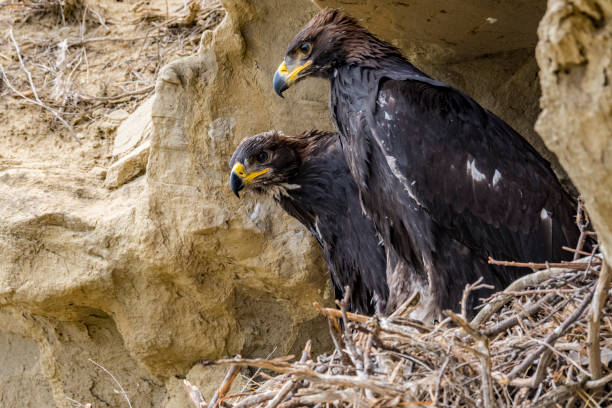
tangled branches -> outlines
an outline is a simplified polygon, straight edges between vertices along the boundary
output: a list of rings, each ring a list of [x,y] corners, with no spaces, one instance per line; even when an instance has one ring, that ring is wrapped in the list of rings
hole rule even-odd
[[[327,318],[335,349],[332,353],[313,358],[307,345],[300,360],[291,363],[292,356],[274,359],[230,359],[203,362],[207,365],[230,365],[230,371],[213,400],[208,403],[195,387],[186,381],[186,386],[196,406],[213,408],[217,406],[234,407],[406,407],[429,406],[458,407],[512,407],[605,406],[612,395],[612,299],[608,296],[612,273],[600,254],[583,252],[582,248],[588,236],[586,214],[582,214],[580,246],[569,251],[586,256],[573,261],[554,264],[536,264],[490,260],[492,264],[532,268],[534,272],[517,280],[505,290],[485,299],[478,315],[468,322],[465,315],[446,311],[446,319],[433,328],[406,317],[419,301],[411,298],[390,317],[370,317],[346,312],[346,300],[338,302],[339,310],[314,305]],[[253,392],[227,395],[238,368],[249,366],[276,372],[277,376],[268,378]],[[481,286],[480,281],[466,287],[464,298]]]

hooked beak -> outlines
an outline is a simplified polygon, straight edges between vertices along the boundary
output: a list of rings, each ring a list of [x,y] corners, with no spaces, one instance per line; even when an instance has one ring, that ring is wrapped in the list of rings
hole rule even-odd
[[[230,178],[230,187],[236,196],[240,199],[239,192],[246,186],[252,183],[254,179],[266,173],[271,169],[267,168],[260,171],[251,173],[247,173],[242,163],[236,163],[233,167],[231,171]]]
[[[239,193],[244,187],[244,182],[243,184],[242,180],[239,175],[233,172],[232,172],[230,176],[230,187],[234,193],[238,198],[240,198]]]
[[[302,65],[295,67],[291,67],[291,72],[283,60],[276,72],[275,72],[273,80],[273,84],[275,92],[281,97],[283,92],[296,82],[302,76],[298,75],[305,69],[309,67],[312,63],[312,61],[307,61]]]

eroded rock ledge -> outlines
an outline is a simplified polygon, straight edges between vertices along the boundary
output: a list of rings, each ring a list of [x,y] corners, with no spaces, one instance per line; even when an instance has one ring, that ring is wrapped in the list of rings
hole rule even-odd
[[[331,129],[327,109],[327,83],[315,80],[289,90],[284,101],[274,95],[270,79],[294,33],[316,12],[317,6],[307,0],[295,2],[224,0],[227,15],[216,31],[205,33],[199,54],[168,65],[160,74],[154,99],[126,122],[127,136],[116,139],[115,163],[106,171],[106,182],[88,173],[38,163],[5,163],[0,169],[0,351],[7,363],[0,366],[0,402],[26,401],[33,406],[71,406],[68,398],[120,407],[122,397],[113,392],[113,382],[87,359],[101,363],[119,378],[135,406],[188,406],[179,377],[183,375],[206,392],[222,373],[196,365],[198,359],[237,354],[257,356],[290,352],[310,337],[320,349],[327,346],[326,325],[311,308],[312,301],[330,302],[331,293],[318,248],[307,232],[270,202],[246,197],[238,202],[227,186],[227,161],[236,144],[244,137],[273,127],[292,134],[312,127]],[[535,55],[536,27],[547,6],[544,1],[467,1],[453,9],[435,1],[351,2],[317,0],[318,6],[342,6],[380,36],[403,48],[419,67],[467,92],[518,129],[547,157],[553,158],[534,131],[540,93]],[[612,239],[609,170],[605,154],[609,150],[610,108],[610,7],[607,2],[551,0],[539,30],[538,61],[542,69],[543,108],[537,127],[583,193],[605,243]]]

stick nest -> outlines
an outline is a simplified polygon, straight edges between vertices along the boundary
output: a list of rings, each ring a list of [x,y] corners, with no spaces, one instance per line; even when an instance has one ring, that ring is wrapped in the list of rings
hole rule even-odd
[[[577,255],[588,255],[571,262],[543,265],[489,260],[493,263],[534,268],[533,272],[517,280],[505,290],[483,300],[483,307],[471,321],[462,313],[445,312],[446,319],[432,328],[404,317],[419,300],[412,298],[390,317],[371,317],[345,312],[346,301],[338,302],[339,310],[314,305],[328,319],[335,350],[331,353],[312,357],[308,343],[299,361],[291,356],[272,359],[247,359],[237,358],[202,362],[206,365],[230,365],[228,374],[211,401],[206,401],[195,386],[185,381],[188,393],[197,407],[376,407],[411,407],[426,406],[461,407],[539,407],[608,406],[612,394],[610,361],[612,357],[612,302],[608,295],[611,273],[600,254],[582,252],[579,248],[571,250]],[[260,368],[255,378],[251,378],[241,394],[227,394],[240,366]],[[481,285],[477,282],[465,288],[464,297]],[[582,244],[587,233],[582,224]]]

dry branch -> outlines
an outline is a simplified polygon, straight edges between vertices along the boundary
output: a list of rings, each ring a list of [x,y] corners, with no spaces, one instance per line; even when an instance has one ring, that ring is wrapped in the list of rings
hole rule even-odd
[[[240,370],[238,366],[230,366],[222,383],[217,390],[213,396],[209,404],[208,403],[208,408],[213,408],[217,406],[220,399],[221,399],[226,395],[235,379],[239,373]],[[237,358],[241,358],[238,355]]]
[[[550,264],[513,282],[507,289],[486,299],[483,308],[470,323],[464,315],[446,311],[447,318],[435,327],[403,317],[418,301],[418,296],[400,306],[401,311],[386,317],[371,317],[348,312],[346,308],[348,297],[337,303],[339,309],[325,308],[315,302],[314,307],[328,319],[335,348],[333,353],[321,355],[314,360],[306,350],[298,362],[291,358],[261,359],[231,359],[205,363],[235,366],[249,366],[280,373],[277,377],[260,376],[262,384],[252,395],[230,395],[225,398],[241,399],[232,406],[241,408],[338,407],[405,407],[428,406],[461,407],[508,407],[573,406],[573,401],[583,401],[586,406],[604,406],[611,389],[612,374],[603,371],[599,353],[604,345],[612,344],[612,300],[607,297],[611,276],[601,257],[594,252],[576,261]],[[480,281],[466,287],[462,301],[466,306],[471,292],[480,287]],[[542,264],[505,262],[504,266],[537,267]],[[576,247],[574,253],[585,252]],[[590,235],[585,227],[584,236]]]
[[[597,380],[602,376],[601,361],[600,338],[600,327],[601,313],[607,299],[609,286],[612,279],[612,274],[606,263],[604,263],[601,270],[595,291],[589,315],[588,330],[589,358],[589,364],[592,379]]]
[[[546,338],[541,346],[536,351],[531,354],[509,373],[507,377],[508,379],[512,379],[529,367],[533,362],[537,358],[563,334],[566,330],[570,328],[573,323],[582,315],[588,306],[593,296],[593,291],[591,291],[583,300],[579,307],[575,309],[573,313],[559,326],[554,329]]]

